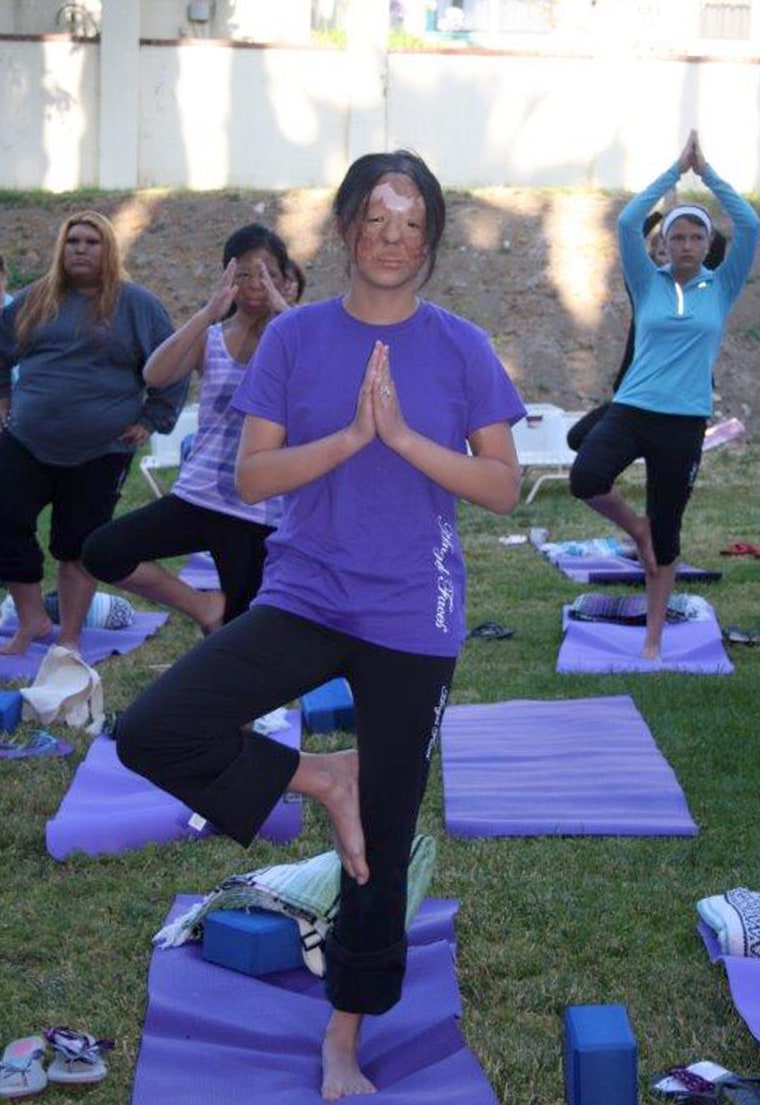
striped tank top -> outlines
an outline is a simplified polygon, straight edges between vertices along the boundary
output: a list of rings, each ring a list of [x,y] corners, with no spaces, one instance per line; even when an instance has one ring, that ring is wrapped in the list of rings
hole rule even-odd
[[[238,495],[235,486],[235,463],[244,415],[231,406],[231,399],[248,366],[232,359],[224,342],[222,324],[218,322],[207,331],[199,405],[198,428],[189,454],[172,489],[173,494],[195,505],[268,526],[278,526],[282,511],[281,500],[279,496],[254,504],[245,504]]]

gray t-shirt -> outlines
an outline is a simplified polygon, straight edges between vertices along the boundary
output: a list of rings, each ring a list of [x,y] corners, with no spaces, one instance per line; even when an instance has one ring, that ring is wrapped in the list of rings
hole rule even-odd
[[[27,347],[19,349],[14,332],[16,315],[28,292],[22,291],[0,315],[0,397],[11,395],[10,368],[18,363],[18,379],[13,388],[8,429],[40,462],[66,466],[77,465],[110,453],[131,452],[133,448],[119,439],[127,426],[139,422],[152,432],[170,432],[184,403],[188,384],[186,379],[163,390],[147,388],[141,374],[150,353],[174,331],[167,310],[153,294],[136,284],[124,283],[111,325],[93,325],[90,315],[91,298],[74,290],[68,292],[56,317],[34,331]]]

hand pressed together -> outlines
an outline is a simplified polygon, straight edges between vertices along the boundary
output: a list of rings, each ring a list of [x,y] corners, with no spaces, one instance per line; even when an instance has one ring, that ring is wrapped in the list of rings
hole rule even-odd
[[[390,448],[398,451],[409,430],[401,409],[389,364],[389,347],[377,340],[368,362],[358,399],[356,413],[349,430],[359,442],[361,447],[378,438]]]

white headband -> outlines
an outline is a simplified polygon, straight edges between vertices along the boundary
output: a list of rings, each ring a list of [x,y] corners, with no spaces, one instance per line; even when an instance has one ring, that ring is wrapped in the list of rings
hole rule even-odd
[[[699,220],[704,226],[708,234],[712,234],[712,222],[708,213],[705,209],[697,205],[690,205],[686,204],[675,207],[666,214],[662,222],[661,230],[663,237],[667,236],[668,232],[674,221],[681,217],[690,216]]]

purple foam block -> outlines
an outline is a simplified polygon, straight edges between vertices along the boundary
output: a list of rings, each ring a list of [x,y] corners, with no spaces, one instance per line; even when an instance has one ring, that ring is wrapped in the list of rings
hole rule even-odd
[[[320,1105],[320,1043],[331,1010],[323,995],[323,983],[302,969],[256,980],[203,962],[198,946],[187,945],[174,949],[153,951],[149,976],[148,1010],[136,1071],[132,1105],[271,1105],[271,1101],[287,1101],[288,1105]],[[497,1098],[457,1027],[461,1006],[450,945],[456,903],[425,903],[411,930],[407,973],[401,1002],[383,1016],[365,1018],[359,1062],[379,1091],[371,1098],[375,1105],[497,1105]],[[197,898],[178,898],[171,915],[186,911]],[[421,923],[428,939],[435,930],[438,938],[419,943],[416,934]],[[438,920],[426,924],[427,906],[437,912]]]
[[[446,830],[453,835],[467,837],[556,835],[691,836],[698,832],[674,773],[660,752],[648,728],[629,695],[555,701],[520,701],[448,707],[442,727],[442,760]]]
[[[93,665],[115,654],[123,655],[139,647],[165,623],[168,617],[168,613],[153,613],[137,611],[132,625],[116,630],[84,627],[81,638],[81,656],[88,664]],[[32,681],[36,675],[48,649],[56,643],[61,627],[55,626],[52,632],[45,637],[32,643],[24,655],[0,655],[0,682],[21,679]],[[9,639],[15,632],[18,626],[14,617],[5,621],[0,628],[0,640]]]
[[[566,1105],[638,1105],[637,1078],[637,1047],[625,1007],[621,1005],[575,1005],[565,1009],[564,1066]]]
[[[146,844],[196,838],[214,831],[208,824],[200,834],[188,824],[193,812],[180,801],[122,765],[117,756],[115,741],[102,735],[94,740],[55,816],[47,823],[46,834],[47,851],[55,860],[63,860],[76,851],[91,855],[118,854],[139,848]],[[289,841],[299,834],[301,822],[301,804],[283,797],[277,804],[260,831],[265,838],[278,841]],[[293,748],[300,748],[300,715],[296,709],[288,712],[288,727],[272,737]]]
[[[211,913],[203,920],[202,955],[205,960],[257,977],[303,965],[299,927],[296,920],[270,910],[253,908],[249,910],[218,910]]]
[[[569,605],[563,608],[563,637],[555,671],[567,674],[587,673],[604,674],[624,672],[651,673],[666,671],[716,675],[733,673],[734,668],[723,646],[720,627],[713,610],[707,620],[691,620],[676,624],[666,624],[662,641],[662,658],[657,661],[646,660],[642,656],[646,627],[575,621],[569,617]]]
[[[312,734],[323,734],[338,730],[353,732],[356,726],[354,705],[352,691],[346,679],[341,677],[333,679],[318,687],[301,695],[300,700],[303,723]]]
[[[0,691],[0,732],[12,732],[18,725],[21,721],[22,715],[23,699],[19,691],[13,690],[11,691]]]

